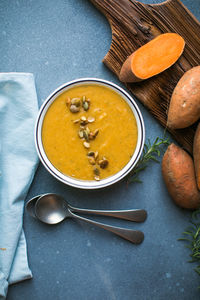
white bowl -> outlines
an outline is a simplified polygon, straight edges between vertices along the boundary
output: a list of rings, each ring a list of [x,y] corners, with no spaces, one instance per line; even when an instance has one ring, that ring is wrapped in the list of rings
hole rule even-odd
[[[117,182],[126,176],[134,167],[137,163],[142,153],[144,145],[145,135],[145,131],[144,122],[140,111],[137,105],[131,96],[127,92],[117,85],[105,80],[94,78],[81,78],[64,84],[55,90],[45,101],[41,107],[38,116],[36,123],[35,132],[35,143],[38,154],[41,161],[46,169],[57,179],[62,182],[66,184],[77,188],[86,189],[94,189],[103,188],[111,185]],[[116,92],[123,97],[130,107],[135,117],[137,125],[138,132],[138,136],[137,143],[135,150],[129,162],[117,173],[107,178],[97,181],[81,180],[73,178],[62,173],[54,167],[48,158],[44,150],[42,140],[42,127],[44,118],[47,111],[50,106],[55,99],[61,94],[72,87],[76,86],[85,85],[85,84],[96,85],[96,84],[100,85],[105,86]]]

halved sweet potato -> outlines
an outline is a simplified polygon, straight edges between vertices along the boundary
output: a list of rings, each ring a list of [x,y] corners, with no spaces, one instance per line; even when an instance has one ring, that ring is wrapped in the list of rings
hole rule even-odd
[[[122,67],[120,72],[119,79],[123,82],[136,82],[147,79],[158,74],[162,72],[174,64],[178,59],[181,55],[184,49],[185,43],[184,39],[179,35],[175,33],[164,33],[166,34],[161,34],[149,42],[138,49],[132,54],[127,58]]]

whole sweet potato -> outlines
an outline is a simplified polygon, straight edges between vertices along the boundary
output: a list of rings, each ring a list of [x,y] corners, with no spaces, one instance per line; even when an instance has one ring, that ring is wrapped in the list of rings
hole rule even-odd
[[[168,116],[167,125],[169,128],[176,129],[184,128],[188,127],[197,121],[200,117],[200,65],[191,69],[184,74],[179,81],[176,86],[173,92],[170,103],[168,112]]]
[[[198,189],[200,189],[200,123],[199,123],[195,133],[193,144],[193,152],[194,162],[196,178]]]
[[[162,164],[162,171],[163,177],[169,193],[174,201],[177,205],[183,208],[192,209],[197,209],[200,205],[200,194],[197,187],[196,181],[193,161],[189,154],[181,148],[172,143],[168,148],[163,157]]]

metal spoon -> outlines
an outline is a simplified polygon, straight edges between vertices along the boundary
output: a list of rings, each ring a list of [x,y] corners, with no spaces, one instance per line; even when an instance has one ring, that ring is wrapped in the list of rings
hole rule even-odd
[[[26,204],[26,209],[30,215],[31,216],[35,218],[36,218],[35,211],[35,205],[38,199],[43,196],[42,194],[40,195],[38,195],[34,197],[29,200],[28,201]]]
[[[147,212],[143,209],[122,210],[96,210],[77,208],[72,206],[68,203],[66,202],[68,206],[68,207],[72,212],[76,212],[85,214],[89,214],[107,216],[123,219],[136,222],[143,222],[146,220],[147,216]],[[55,194],[45,194],[43,195],[38,195],[28,201],[26,205],[26,209],[32,217],[36,217],[35,214],[35,205],[38,199],[45,196],[48,197],[55,198],[54,201],[56,201],[56,199],[60,197],[59,195]]]
[[[50,224],[56,224],[62,221],[68,217],[72,217],[91,224],[95,225],[104,229],[110,231],[131,242],[136,244],[140,244],[143,240],[144,236],[143,232],[136,230],[129,229],[112,226],[91,220],[80,216],[73,213],[64,198],[58,195],[54,194],[47,194],[37,199],[35,206],[35,214],[38,219],[45,223]]]

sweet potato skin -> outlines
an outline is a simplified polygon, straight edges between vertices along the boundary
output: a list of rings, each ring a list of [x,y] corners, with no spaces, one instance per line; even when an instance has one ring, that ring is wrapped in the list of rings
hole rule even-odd
[[[197,184],[199,191],[200,189],[200,123],[199,123],[196,130],[193,143],[193,154],[195,170]]]
[[[184,74],[179,81],[176,86],[173,92],[170,103],[169,107],[168,114],[167,126],[172,129],[179,129],[188,127],[197,121],[200,117],[200,65],[191,69]]]
[[[162,164],[162,174],[169,193],[172,198],[177,205],[183,208],[190,209],[197,209],[200,205],[200,194],[197,187],[196,181],[193,161],[189,154],[181,148],[172,143],[168,148],[163,157]]]
[[[139,78],[132,72],[131,66],[132,60],[132,59],[135,53],[132,53],[125,61],[123,65],[122,66],[119,76],[119,80],[122,82],[139,82],[143,80]]]

